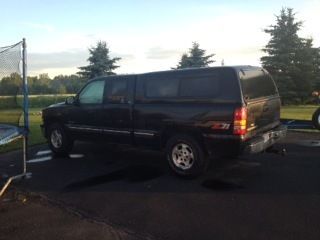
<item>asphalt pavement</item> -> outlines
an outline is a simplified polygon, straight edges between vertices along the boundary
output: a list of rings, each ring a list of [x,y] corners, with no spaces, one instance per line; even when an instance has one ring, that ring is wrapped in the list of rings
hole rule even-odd
[[[170,170],[163,154],[149,151],[139,151],[127,148],[110,146],[103,144],[77,143],[70,158],[53,158],[46,145],[30,148],[28,168],[33,178],[14,183],[15,190],[31,196],[30,204],[51,209],[57,208],[60,210],[51,212],[72,213],[73,222],[78,217],[93,224],[98,223],[103,225],[95,225],[100,231],[102,226],[114,232],[119,239],[238,239],[320,239],[320,230],[319,226],[320,210],[320,133],[306,133],[290,132],[285,140],[277,145],[278,150],[285,147],[288,153],[285,157],[275,154],[261,154],[241,157],[237,160],[225,159],[215,159],[207,173],[196,179],[181,179],[174,175]],[[17,151],[0,155],[0,177],[4,178],[18,172],[21,167],[21,152]],[[4,228],[11,211],[18,217],[18,211],[5,210],[6,214],[0,214],[0,225]],[[105,234],[106,239],[115,239],[114,235]],[[31,224],[29,230],[38,231]],[[12,209],[9,204],[3,209]],[[75,226],[69,223],[70,230]],[[67,233],[69,228],[65,228],[63,232]],[[82,227],[84,234],[87,227]],[[48,235],[47,239],[54,239]]]

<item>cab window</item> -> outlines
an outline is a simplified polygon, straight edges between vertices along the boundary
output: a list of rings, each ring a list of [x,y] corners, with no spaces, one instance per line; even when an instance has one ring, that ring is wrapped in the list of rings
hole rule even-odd
[[[99,80],[101,81],[94,81],[88,84],[81,92],[79,96],[79,103],[82,104],[102,104],[103,102],[103,96],[104,92],[105,82],[104,80]]]
[[[108,102],[111,103],[127,103],[128,99],[128,80],[125,78],[116,78],[118,79],[113,79],[111,82],[111,84],[108,96]]]

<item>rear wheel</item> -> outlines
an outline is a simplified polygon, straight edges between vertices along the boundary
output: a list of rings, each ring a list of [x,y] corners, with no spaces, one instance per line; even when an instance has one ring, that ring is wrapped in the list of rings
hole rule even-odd
[[[320,108],[318,108],[314,113],[312,119],[312,120],[314,127],[318,129],[319,131],[320,129]]]
[[[48,143],[50,148],[55,155],[60,156],[67,156],[71,150],[73,146],[73,142],[71,138],[69,138],[64,129],[59,123],[54,123],[49,126],[48,131]]]
[[[168,142],[166,148],[166,152],[168,161],[171,168],[174,172],[180,176],[189,177],[194,177],[204,173],[208,166],[208,159],[203,149],[199,143],[191,137],[184,135],[178,135],[171,138]]]

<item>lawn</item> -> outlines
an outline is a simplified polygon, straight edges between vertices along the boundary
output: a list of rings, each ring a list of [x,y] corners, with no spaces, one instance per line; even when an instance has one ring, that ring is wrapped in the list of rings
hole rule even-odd
[[[283,106],[281,110],[281,118],[288,119],[307,120],[311,120],[313,114],[319,106],[320,105],[299,105],[295,106]]]
[[[52,104],[65,101],[66,97],[74,94],[59,94],[57,95],[29,95],[29,104],[30,108],[29,113],[29,123],[30,127],[29,142],[29,146],[39,144],[46,142],[46,139],[42,135],[40,127],[42,120],[40,113],[41,113],[41,109]],[[17,99],[12,96],[0,96],[0,123],[16,124],[24,118],[20,118],[21,114],[21,108],[23,97],[18,95]],[[18,140],[14,142],[4,146],[0,146],[0,153],[18,149],[22,147],[22,140]],[[12,106],[17,107],[16,109],[11,108]]]
[[[41,109],[37,108],[29,109],[30,134],[29,135],[29,146],[39,144],[46,142],[45,138],[43,137],[41,132],[40,125],[42,123],[42,119],[40,114],[41,110]],[[15,119],[18,112],[19,111],[11,110],[0,110],[0,122],[7,122],[14,121],[14,117]],[[0,146],[0,153],[22,148],[22,140],[18,140],[14,142],[4,146]]]

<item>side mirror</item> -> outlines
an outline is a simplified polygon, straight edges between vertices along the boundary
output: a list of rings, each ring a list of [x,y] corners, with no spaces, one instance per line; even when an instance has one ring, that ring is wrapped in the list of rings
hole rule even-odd
[[[65,102],[67,105],[71,105],[75,104],[76,101],[74,96],[71,96],[67,97]]]

